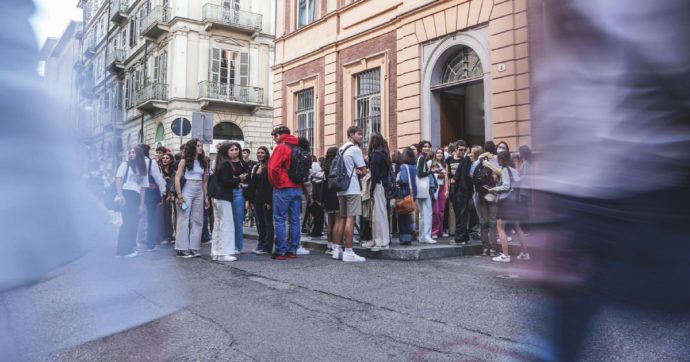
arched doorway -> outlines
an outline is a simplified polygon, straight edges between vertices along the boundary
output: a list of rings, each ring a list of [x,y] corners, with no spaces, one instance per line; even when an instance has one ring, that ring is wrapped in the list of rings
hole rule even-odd
[[[424,45],[422,52],[423,57],[421,94],[422,138],[430,140],[434,146],[446,145],[459,139],[465,140],[469,144],[483,144],[485,140],[492,138],[491,109],[491,68],[488,26],[458,33]]]
[[[244,141],[243,133],[239,126],[233,123],[229,122],[221,122],[214,126],[213,131],[213,140],[223,140]]]
[[[462,139],[470,144],[483,144],[485,139],[484,98],[484,73],[481,61],[475,51],[467,46],[458,46],[448,50],[439,72],[440,77],[433,80],[431,87],[432,97],[438,106],[438,128],[440,145],[446,145],[457,140]]]

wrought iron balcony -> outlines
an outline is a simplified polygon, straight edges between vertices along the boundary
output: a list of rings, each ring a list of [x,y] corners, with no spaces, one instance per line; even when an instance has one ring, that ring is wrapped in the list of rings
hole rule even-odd
[[[212,4],[207,4],[202,7],[203,20],[206,24],[206,28],[217,27],[247,33],[254,35],[258,34],[262,28],[262,15],[250,12],[240,10],[236,10],[231,8]]]
[[[235,107],[246,107],[255,108],[264,105],[263,94],[263,89],[258,87],[245,86],[207,81],[199,82],[199,99],[202,100],[202,108],[205,108],[212,104],[217,105],[229,105]]]
[[[89,59],[95,55],[97,42],[96,43],[96,39],[91,33],[85,40],[83,44],[84,57]]]
[[[106,61],[106,67],[112,71],[118,73],[125,70],[124,64],[126,56],[126,53],[124,49],[109,49],[107,54]]]
[[[161,35],[169,30],[169,26],[167,24],[170,20],[172,11],[170,7],[157,6],[152,9],[141,21],[140,35],[146,37],[154,39],[158,38]]]
[[[122,128],[124,121],[124,113],[122,110],[114,108],[108,108],[106,109],[101,109],[99,117],[102,124],[105,129],[109,129]]]
[[[111,4],[110,12],[111,16],[111,21],[117,23],[121,22],[127,19],[127,12],[129,5],[129,0],[114,0]]]
[[[135,107],[142,111],[152,111],[156,109],[164,109],[167,107],[168,93],[168,84],[152,83],[139,90],[134,92],[134,96],[133,98]]]

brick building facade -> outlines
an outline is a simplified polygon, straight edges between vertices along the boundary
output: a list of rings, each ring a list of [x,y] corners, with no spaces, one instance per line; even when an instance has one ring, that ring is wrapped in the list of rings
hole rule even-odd
[[[276,59],[274,67],[274,125],[283,124],[312,140],[315,153],[322,156],[327,147],[340,144],[346,139],[345,130],[354,123],[364,127],[366,132],[379,131],[388,139],[392,148],[404,147],[423,139],[430,139],[435,147],[457,139],[479,144],[489,139],[508,142],[511,148],[530,143],[529,78],[527,19],[527,0],[454,0],[442,1],[420,0],[287,0],[278,4],[276,31]]]

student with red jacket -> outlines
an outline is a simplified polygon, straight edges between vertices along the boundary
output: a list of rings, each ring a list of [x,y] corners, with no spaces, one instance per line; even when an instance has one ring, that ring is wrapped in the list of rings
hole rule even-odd
[[[274,186],[273,199],[273,214],[275,233],[275,246],[272,258],[278,260],[292,259],[297,257],[296,252],[299,246],[300,238],[300,206],[302,194],[302,185],[293,182],[288,176],[288,172],[290,165],[292,147],[298,147],[298,139],[290,134],[290,129],[284,126],[278,126],[270,133],[277,144],[268,163],[268,174],[269,182]],[[289,216],[290,231],[289,244],[286,248],[286,220]]]

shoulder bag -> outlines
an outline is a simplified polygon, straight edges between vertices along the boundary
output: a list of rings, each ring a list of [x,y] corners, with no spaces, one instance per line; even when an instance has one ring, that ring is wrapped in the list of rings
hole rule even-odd
[[[414,199],[413,194],[411,174],[409,170],[409,167],[405,167],[406,171],[408,175],[408,183],[409,193],[406,197],[396,199],[395,206],[395,210],[399,215],[403,215],[413,213],[416,208]]]

